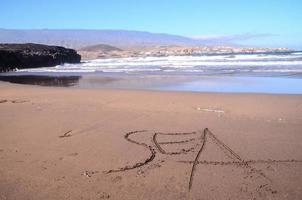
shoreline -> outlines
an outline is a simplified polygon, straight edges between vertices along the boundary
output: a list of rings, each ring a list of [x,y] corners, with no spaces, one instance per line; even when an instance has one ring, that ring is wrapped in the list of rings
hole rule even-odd
[[[254,92],[231,92],[199,91],[192,91],[170,90],[148,89],[123,88],[87,88],[83,87],[63,86],[58,86],[40,85],[24,84],[18,83],[14,83],[3,81],[0,80],[0,89],[3,87],[11,87],[22,88],[22,87],[30,89],[41,89],[45,88],[45,90],[58,90],[75,91],[79,90],[77,91],[98,92],[104,91],[119,92],[130,92],[153,93],[157,93],[162,94],[160,93],[183,94],[181,93],[190,95],[188,94],[210,95],[243,96],[291,96],[302,97],[302,94],[296,93],[264,93],[258,92],[260,93]]]
[[[29,75],[22,74],[18,75],[8,75],[0,76],[0,81],[23,85],[31,85],[57,87],[61,87],[93,89],[120,89],[158,91],[198,92],[203,93],[238,93],[247,94],[251,93],[256,94],[285,94],[302,95],[302,88],[298,86],[302,83],[302,78],[286,77],[264,76],[243,76],[221,75],[153,75],[149,74],[141,75],[137,74],[121,75],[100,74],[96,75],[91,75],[87,74],[81,75],[77,74],[67,75]]]

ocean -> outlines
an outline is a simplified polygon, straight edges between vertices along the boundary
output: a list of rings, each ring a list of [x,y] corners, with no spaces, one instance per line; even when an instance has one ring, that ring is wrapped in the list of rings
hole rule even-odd
[[[50,86],[62,86],[92,88],[116,88],[179,91],[210,92],[232,92],[271,93],[302,94],[302,52],[279,52],[275,53],[254,53],[202,54],[191,56],[173,56],[149,57],[108,58],[84,61],[79,64],[67,64],[51,67],[28,69],[22,69],[11,72],[1,74],[0,79],[16,83],[31,84]]]

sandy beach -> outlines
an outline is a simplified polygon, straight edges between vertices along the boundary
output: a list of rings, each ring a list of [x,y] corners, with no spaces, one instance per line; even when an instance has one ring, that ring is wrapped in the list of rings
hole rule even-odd
[[[62,88],[20,85],[0,82],[0,200],[25,199],[132,199],[241,199],[280,199],[297,200],[302,198],[302,95],[233,94],[211,93],[176,92],[134,90]]]

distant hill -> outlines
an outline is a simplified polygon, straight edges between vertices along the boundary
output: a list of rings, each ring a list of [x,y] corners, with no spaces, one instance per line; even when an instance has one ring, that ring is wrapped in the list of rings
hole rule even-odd
[[[88,46],[78,49],[81,51],[95,52],[98,51],[105,52],[105,53],[113,51],[122,51],[122,49],[109,45],[103,44],[98,44],[96,45]]]
[[[82,48],[86,46],[100,44],[105,44],[115,46],[120,48],[129,47],[146,47],[162,45],[179,45],[184,46],[203,45],[208,44],[208,41],[204,41],[196,39],[175,35],[137,31],[117,30],[70,30],[72,29],[64,30],[43,29],[27,30],[0,29],[0,43],[38,43],[52,45],[57,45],[72,48]]]

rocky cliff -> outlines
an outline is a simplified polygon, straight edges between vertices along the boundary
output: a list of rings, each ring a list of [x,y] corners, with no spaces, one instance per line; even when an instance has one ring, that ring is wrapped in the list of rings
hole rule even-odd
[[[3,72],[15,69],[45,67],[49,67],[65,63],[78,63],[81,61],[81,57],[75,50],[57,46],[52,46],[37,44],[27,43],[29,44],[0,44],[0,72]]]

